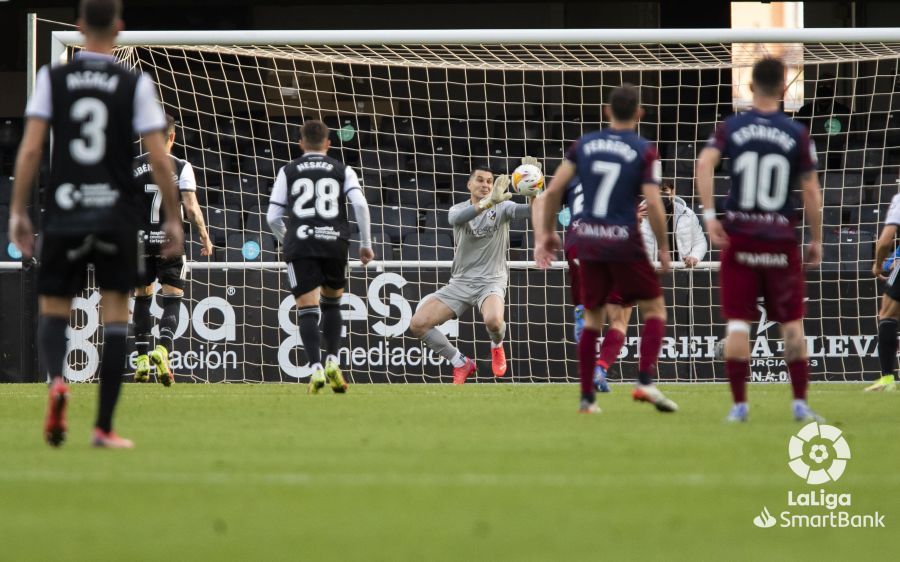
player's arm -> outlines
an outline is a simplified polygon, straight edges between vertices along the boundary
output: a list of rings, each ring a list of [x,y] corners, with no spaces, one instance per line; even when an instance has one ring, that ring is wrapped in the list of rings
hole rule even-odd
[[[357,175],[353,169],[347,166],[345,174],[344,190],[348,200],[353,208],[355,217],[359,227],[360,233],[360,243],[359,256],[361,263],[365,266],[374,259],[374,253],[372,249],[371,232],[371,220],[368,205],[363,191]]]
[[[822,261],[822,241],[823,235],[822,231],[823,219],[821,188],[816,170],[812,170],[804,173],[800,178],[805,215],[809,224],[811,239],[807,248],[807,266],[816,268]]]
[[[27,212],[27,207],[40,163],[44,141],[49,129],[49,121],[45,119],[31,116],[27,120],[24,133],[15,162],[13,191],[11,201],[9,232],[12,240],[22,253],[25,259],[31,259],[34,252],[34,236],[33,227]]]
[[[668,240],[666,224],[665,212],[659,189],[659,185],[655,183],[644,183],[642,186],[642,193],[647,204],[647,217],[654,235],[657,241],[658,255],[660,262],[660,270],[663,274],[668,271],[670,267],[670,262]]]
[[[711,241],[715,245],[723,248],[728,245],[728,237],[716,216],[715,207],[713,181],[714,171],[721,160],[721,151],[714,146],[707,146],[701,152],[696,163],[695,172],[695,185],[700,197],[703,208],[704,222]]]
[[[270,201],[266,217],[271,231],[279,242],[283,244],[286,231],[286,227],[284,223],[284,213],[288,205],[287,182],[283,167],[278,173],[270,197]]]
[[[875,257],[872,269],[873,274],[877,277],[885,277],[884,265],[885,261],[893,250],[895,240],[897,232],[897,224],[886,224],[883,229],[879,238],[876,243],[875,253]]]
[[[213,250],[211,242],[200,206],[196,196],[196,178],[192,167],[189,163],[185,163],[178,181],[178,185],[181,196],[182,206],[188,220],[200,236],[202,246],[201,255],[206,256],[212,255]]]
[[[535,260],[539,268],[548,268],[555,257],[556,252],[561,246],[561,242],[555,230],[553,222],[560,209],[563,196],[567,187],[576,174],[576,165],[571,161],[566,159],[558,166],[548,187],[540,196],[536,198],[532,206],[532,222],[535,234]]]

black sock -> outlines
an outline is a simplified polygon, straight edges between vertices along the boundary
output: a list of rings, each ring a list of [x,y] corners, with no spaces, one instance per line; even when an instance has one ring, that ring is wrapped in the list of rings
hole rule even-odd
[[[149,351],[152,323],[150,309],[153,296],[137,296],[135,298],[133,315],[132,320],[134,328],[135,346],[138,355],[146,355]]]
[[[892,318],[886,318],[879,321],[878,338],[878,352],[882,375],[894,375],[896,368],[896,356],[898,348],[898,323],[896,319]]]
[[[638,372],[638,382],[642,385],[649,385],[653,384],[653,378],[651,374],[644,372]]]
[[[66,331],[69,321],[68,317],[41,315],[39,318],[38,337],[39,356],[49,381],[62,376],[65,366],[67,347]]]
[[[106,432],[111,431],[113,412],[119,397],[123,378],[126,352],[126,345],[127,325],[123,323],[111,323],[104,326],[104,339],[100,372],[100,397],[96,427]]]
[[[162,295],[163,313],[159,325],[159,331],[160,335],[159,342],[170,353],[173,349],[173,343],[178,324],[182,295]]]
[[[299,331],[307,356],[310,366],[321,362],[321,352],[320,348],[321,336],[319,326],[320,311],[318,306],[311,306],[299,308]]]
[[[322,335],[324,339],[325,349],[327,355],[337,356],[339,352],[342,329],[341,304],[341,298],[320,297],[320,306],[322,318]]]

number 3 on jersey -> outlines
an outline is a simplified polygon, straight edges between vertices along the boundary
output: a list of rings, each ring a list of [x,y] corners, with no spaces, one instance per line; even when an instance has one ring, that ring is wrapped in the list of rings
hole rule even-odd
[[[321,178],[314,183],[310,178],[298,178],[291,186],[291,196],[298,196],[293,206],[293,212],[297,218],[309,218],[317,214],[324,219],[332,219],[338,216],[339,212],[338,201],[341,191],[341,187],[337,180],[330,178]],[[306,206],[311,200],[315,200],[312,205]]]

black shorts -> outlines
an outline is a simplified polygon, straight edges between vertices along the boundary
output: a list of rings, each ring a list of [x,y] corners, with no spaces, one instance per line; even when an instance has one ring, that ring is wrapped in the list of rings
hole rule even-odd
[[[900,302],[900,278],[898,278],[898,272],[900,272],[900,264],[896,267],[894,267],[885,286],[884,294],[896,301]]]
[[[347,259],[311,258],[301,258],[287,263],[287,273],[293,295],[298,297],[322,286],[334,289],[344,289],[347,278]]]
[[[138,287],[143,287],[151,285],[157,280],[164,285],[169,285],[183,291],[185,283],[186,265],[184,256],[180,256],[176,258],[170,259],[159,256],[149,255],[144,257],[144,272],[139,276]]]
[[[138,235],[136,231],[114,231],[90,234],[42,233],[40,241],[37,285],[39,295],[66,297],[73,297],[86,288],[88,264],[93,264],[96,284],[99,289],[130,294],[134,288],[137,280],[138,266]]]

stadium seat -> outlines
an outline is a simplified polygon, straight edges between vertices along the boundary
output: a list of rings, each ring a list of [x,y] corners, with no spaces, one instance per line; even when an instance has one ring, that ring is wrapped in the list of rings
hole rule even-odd
[[[0,233],[6,233],[8,229],[8,225],[9,217],[10,212],[8,207],[4,205],[0,205]]]
[[[0,261],[19,261],[19,259],[13,258],[9,255],[8,250],[10,242],[9,238],[6,232],[6,228],[5,226],[1,232],[0,230]]]
[[[835,268],[831,264],[827,269],[839,269],[843,271],[866,271],[870,269],[874,255],[874,245],[876,238],[876,234],[865,230],[858,230],[854,228],[843,228],[838,231],[834,229],[826,229],[823,236],[823,255],[827,255],[830,263],[837,263],[839,267]]]
[[[384,260],[394,260],[393,250],[391,244],[380,241],[373,240],[372,244],[372,248],[375,255],[375,260],[383,261]],[[349,259],[355,260],[359,260],[359,248],[360,242],[357,236],[350,240],[348,255]]]
[[[0,176],[0,205],[9,206],[11,201],[13,178],[8,176]]]
[[[393,207],[383,207],[380,214],[382,222],[379,226],[373,217],[373,236],[377,236],[379,239],[387,241],[388,239],[395,244],[399,244],[405,235],[418,230],[418,214],[412,209]]]
[[[226,209],[219,207],[209,207],[207,210],[207,219],[210,236],[215,246],[224,247],[228,236],[234,233],[240,233],[243,228],[241,214],[238,210]]]
[[[430,233],[416,233],[405,235],[401,249],[401,259],[406,260],[452,260],[454,255],[453,245],[453,241],[451,237],[445,234],[441,233],[434,234]]]

